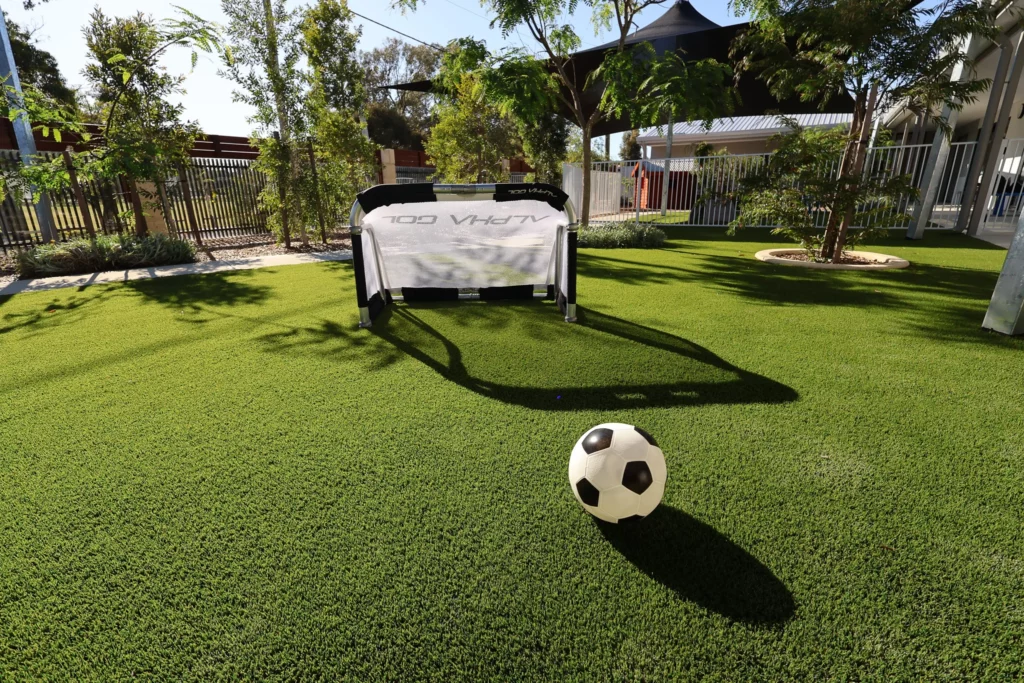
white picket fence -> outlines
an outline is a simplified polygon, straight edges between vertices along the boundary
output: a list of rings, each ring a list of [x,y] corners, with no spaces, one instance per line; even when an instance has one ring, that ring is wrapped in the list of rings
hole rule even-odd
[[[592,168],[590,221],[610,222],[634,219],[649,222],[703,226],[725,226],[737,216],[737,204],[729,195],[739,189],[741,180],[769,158],[769,154],[752,154],[604,162],[595,162]],[[971,160],[976,142],[953,143],[939,181],[939,191],[931,222],[935,227],[952,227],[956,222]],[[1024,143],[1024,138],[1007,147],[1000,165],[1000,179],[990,201],[993,214],[998,213],[998,219],[1015,222],[1024,206],[1021,175],[1024,171]],[[909,175],[915,186],[921,187],[930,144],[870,148],[865,171],[875,175]],[[582,171],[579,165],[564,164],[563,169],[563,189],[578,208],[582,204]],[[913,213],[915,198],[907,196],[889,211],[876,219],[878,227],[907,227],[901,215]],[[838,172],[837,164],[833,164],[833,172]]]

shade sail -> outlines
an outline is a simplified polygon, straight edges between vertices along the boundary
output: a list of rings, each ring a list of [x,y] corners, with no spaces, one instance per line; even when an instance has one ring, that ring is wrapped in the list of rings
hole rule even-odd
[[[715,59],[723,63],[731,63],[729,52],[735,37],[750,26],[748,22],[722,27],[703,16],[687,0],[677,0],[661,17],[630,35],[626,41],[627,46],[649,41],[658,55],[670,50],[678,51],[687,61]],[[736,86],[739,101],[733,112],[732,116],[749,116],[770,113],[792,114],[825,113],[848,113],[853,111],[853,100],[847,96],[834,97],[823,107],[819,107],[817,102],[801,102],[796,96],[781,101],[772,96],[766,85],[752,74],[743,74]],[[599,67],[606,52],[616,48],[617,42],[612,42],[574,54],[572,58],[573,69],[566,70],[576,74],[577,83],[584,83],[588,75]],[[625,118],[605,118],[593,128],[592,135],[597,136],[629,130],[634,126]],[[599,82],[585,92],[583,105],[586,113],[592,112],[598,105],[602,88]],[[434,86],[430,80],[387,86],[392,89],[422,92],[430,92]],[[567,108],[563,108],[562,115],[571,120],[576,119]]]

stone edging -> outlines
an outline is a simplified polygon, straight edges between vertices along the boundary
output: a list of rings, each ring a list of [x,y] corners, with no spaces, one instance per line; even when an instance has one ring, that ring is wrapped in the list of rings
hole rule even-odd
[[[810,261],[799,261],[780,257],[781,254],[803,253],[804,249],[770,249],[760,251],[755,254],[755,258],[768,264],[791,266],[815,269],[842,270],[868,270],[901,269],[910,266],[909,261],[893,256],[879,253],[863,251],[849,251],[844,253],[865,259],[873,262],[866,264],[844,264],[822,263]]]

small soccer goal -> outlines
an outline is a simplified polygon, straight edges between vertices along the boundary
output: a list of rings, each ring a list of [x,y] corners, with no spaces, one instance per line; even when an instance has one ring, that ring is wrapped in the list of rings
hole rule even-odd
[[[577,224],[569,196],[551,184],[522,183],[463,185],[421,183],[401,185],[379,185],[360,192],[351,210],[350,221],[360,327],[369,327],[384,308],[396,301],[409,302],[554,298],[567,323],[576,321],[576,282]]]

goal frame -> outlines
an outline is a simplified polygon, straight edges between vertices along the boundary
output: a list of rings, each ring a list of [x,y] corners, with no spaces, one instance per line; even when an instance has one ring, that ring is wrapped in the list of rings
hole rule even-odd
[[[403,295],[392,294],[387,288],[381,293],[369,294],[366,279],[367,260],[376,271],[379,283],[384,281],[379,252],[365,249],[363,242],[363,217],[376,208],[389,205],[449,201],[489,200],[497,202],[521,199],[543,201],[566,215],[567,225],[558,229],[556,244],[554,285],[547,285],[547,291],[522,292],[523,287],[475,288],[457,294],[457,300],[480,299],[490,300],[535,298],[555,300],[566,322],[576,322],[576,296],[578,223],[572,202],[560,188],[543,183],[438,184],[428,183],[376,185],[359,193],[350,211],[350,228],[360,328],[370,328],[377,317],[386,307],[397,301],[412,301]],[[430,292],[417,294],[415,301],[447,301],[456,298],[449,288],[436,288],[436,298]],[[563,267],[565,268],[566,292],[560,290]],[[518,290],[511,294],[498,293],[494,290]],[[563,240],[566,251],[563,259]]]

